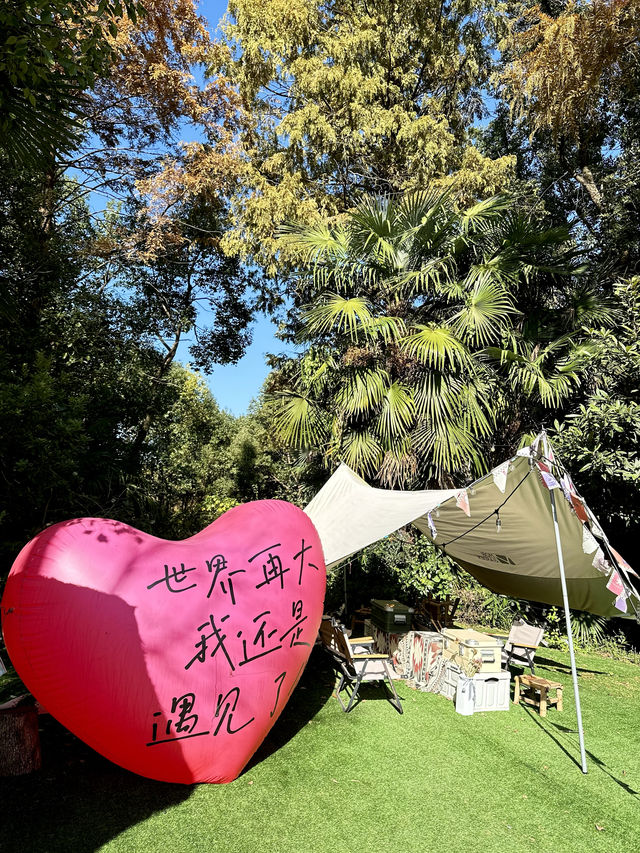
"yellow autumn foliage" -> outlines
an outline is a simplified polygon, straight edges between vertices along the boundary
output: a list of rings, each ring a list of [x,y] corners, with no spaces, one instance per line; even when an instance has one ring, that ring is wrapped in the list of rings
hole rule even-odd
[[[515,112],[527,115],[534,132],[542,128],[550,129],[555,139],[563,134],[575,139],[596,119],[605,99],[618,97],[623,93],[632,64],[637,64],[640,41],[640,4],[635,0],[592,0],[581,2],[572,1],[563,13],[554,18],[542,12],[538,5],[526,10],[521,17],[511,20],[510,31],[500,47],[513,56],[502,75],[501,82],[507,99]]]
[[[236,190],[232,195],[233,230],[223,238],[226,249],[254,256],[272,273],[288,261],[276,236],[279,225],[288,220],[308,221],[342,214],[351,207],[361,192],[400,192],[430,183],[453,184],[467,197],[486,197],[508,187],[515,164],[510,156],[490,161],[474,147],[468,132],[481,110],[479,92],[488,78],[492,62],[486,36],[504,30],[497,0],[454,0],[446,6],[434,0],[368,0],[339,0],[329,5],[312,0],[231,0],[224,30],[229,51],[226,59],[219,51],[210,68],[234,84],[242,100],[240,144],[242,164]]]

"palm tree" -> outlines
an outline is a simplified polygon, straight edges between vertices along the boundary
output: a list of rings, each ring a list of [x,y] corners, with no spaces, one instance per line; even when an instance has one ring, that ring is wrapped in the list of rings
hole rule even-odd
[[[286,227],[282,237],[300,258],[299,298],[305,305],[299,312],[296,340],[308,347],[298,359],[286,363],[271,384],[277,387],[276,429],[285,443],[301,450],[320,452],[325,460],[343,460],[358,472],[390,487],[451,483],[478,473],[484,468],[482,446],[492,432],[497,388],[491,357],[500,361],[503,345],[515,335],[521,316],[518,293],[541,275],[554,280],[576,271],[575,259],[567,249],[567,231],[525,228],[507,196],[494,197],[459,211],[450,192],[421,191],[396,199],[367,197],[341,223]]]

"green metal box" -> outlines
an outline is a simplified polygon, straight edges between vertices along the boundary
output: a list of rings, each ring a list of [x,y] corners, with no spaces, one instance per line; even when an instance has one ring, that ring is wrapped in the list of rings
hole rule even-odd
[[[381,600],[371,599],[371,618],[376,627],[385,632],[390,633],[408,632],[411,628],[414,609],[396,600]]]

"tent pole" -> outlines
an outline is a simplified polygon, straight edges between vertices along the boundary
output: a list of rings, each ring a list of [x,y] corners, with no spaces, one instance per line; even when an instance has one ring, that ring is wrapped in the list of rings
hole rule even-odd
[[[549,491],[559,565],[568,643],[575,697],[582,771],[585,775],[588,771],[587,767],[579,690],[573,642],[571,621],[564,567],[563,555],[558,522],[554,490],[550,487]]]
[[[347,591],[347,571],[350,564],[345,563],[343,576],[344,594],[345,618],[348,610]]]

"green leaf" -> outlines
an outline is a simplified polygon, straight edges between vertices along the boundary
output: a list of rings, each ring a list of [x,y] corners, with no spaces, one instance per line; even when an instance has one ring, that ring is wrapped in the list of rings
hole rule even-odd
[[[442,325],[430,324],[415,326],[411,333],[400,341],[400,347],[402,351],[415,358],[421,363],[433,369],[441,371],[447,368],[458,370],[469,364],[469,354],[465,346],[456,336],[452,329]]]

